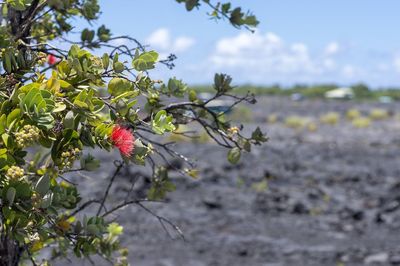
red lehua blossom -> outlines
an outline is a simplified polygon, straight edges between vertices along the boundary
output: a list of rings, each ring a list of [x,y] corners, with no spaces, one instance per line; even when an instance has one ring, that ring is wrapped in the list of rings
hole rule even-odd
[[[122,155],[126,157],[130,157],[132,154],[134,150],[134,145],[135,139],[132,133],[132,131],[126,128],[119,125],[115,125],[113,128],[110,138],[114,146],[118,148]]]
[[[49,56],[48,54],[47,61],[49,65],[53,65],[57,62],[57,58],[53,55],[50,54]]]

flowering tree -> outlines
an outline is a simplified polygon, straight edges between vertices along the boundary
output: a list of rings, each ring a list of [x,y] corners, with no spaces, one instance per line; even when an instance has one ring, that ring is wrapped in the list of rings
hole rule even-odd
[[[230,97],[233,101],[229,109],[242,102],[256,103],[252,95],[235,96],[232,92],[231,78],[224,74],[216,74],[214,82],[215,95],[207,100],[202,100],[180,80],[171,77],[166,83],[150,78],[151,70],[160,64],[172,68],[174,55],[160,60],[156,51],[147,50],[135,39],[127,36],[115,37],[104,25],[94,30],[91,26],[81,31],[79,41],[71,41],[72,19],[79,16],[89,22],[98,19],[100,8],[97,0],[5,0],[0,2],[1,12],[0,41],[1,54],[0,85],[0,231],[0,265],[17,265],[23,260],[29,260],[33,265],[37,264],[35,257],[45,248],[52,248],[53,257],[65,256],[72,252],[78,257],[88,257],[96,253],[120,265],[127,265],[126,251],[119,246],[118,237],[122,232],[122,227],[108,219],[110,214],[130,204],[136,204],[156,217],[163,224],[167,223],[179,230],[173,223],[148,209],[144,202],[160,200],[175,187],[168,177],[168,167],[171,156],[182,159],[187,166],[182,170],[183,174],[194,175],[190,160],[173,149],[170,143],[155,142],[151,135],[177,134],[192,137],[189,133],[176,130],[181,125],[196,123],[218,144],[228,149],[227,158],[232,163],[237,163],[242,151],[250,152],[252,145],[259,145],[267,139],[258,128],[248,138],[241,133],[241,128],[230,124],[224,117],[224,112],[217,112],[208,107],[213,101],[221,97]],[[83,152],[89,147],[109,151],[114,148],[118,148],[122,156],[114,161],[115,169],[102,198],[90,199],[92,195],[79,195],[79,184],[73,184],[63,176],[67,173],[82,171],[92,171],[98,167],[100,162],[91,155]],[[115,178],[127,164],[144,165],[148,163],[152,169],[152,184],[144,199],[127,199],[119,204],[105,208],[106,200]],[[229,3],[214,5],[210,0],[176,0],[190,11],[202,4],[210,8],[209,15],[216,19],[228,19],[233,26],[250,30],[259,23],[251,13],[243,13],[240,8],[232,8]],[[80,215],[88,206],[97,208],[96,214],[90,217]],[[71,43],[69,51],[56,47],[57,41]],[[114,40],[125,38],[131,45],[115,45]],[[100,49],[109,51],[99,56],[95,53]]]

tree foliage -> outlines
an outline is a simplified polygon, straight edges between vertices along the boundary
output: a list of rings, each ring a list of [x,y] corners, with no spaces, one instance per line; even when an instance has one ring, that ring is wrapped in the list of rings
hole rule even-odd
[[[153,215],[163,224],[167,223],[180,232],[178,227],[164,217],[159,216],[145,206],[145,202],[162,200],[175,186],[168,177],[169,157],[181,158],[186,165],[181,174],[192,175],[195,171],[190,160],[173,149],[170,143],[155,142],[151,135],[177,134],[178,126],[192,123],[198,123],[216,143],[228,149],[227,158],[232,163],[237,163],[243,151],[249,152],[252,145],[259,145],[267,140],[259,128],[248,138],[241,133],[242,128],[225,121],[224,114],[213,111],[207,106],[213,101],[222,97],[231,98],[233,102],[229,109],[242,102],[255,103],[253,95],[234,96],[231,77],[224,74],[216,74],[214,88],[216,93],[210,99],[202,100],[179,79],[172,78],[165,82],[151,79],[151,70],[163,64],[172,68],[174,56],[162,61],[156,51],[147,50],[136,39],[126,36],[113,36],[110,30],[103,25],[96,29],[91,26],[90,22],[99,18],[100,8],[98,0],[6,0],[0,4],[2,21],[0,28],[1,67],[0,74],[0,175],[1,217],[0,254],[8,254],[1,257],[0,265],[16,265],[23,259],[29,259],[36,265],[35,256],[45,248],[52,248],[52,259],[67,255],[71,250],[78,257],[88,257],[96,253],[120,265],[127,265],[127,251],[120,246],[118,239],[124,229],[109,218],[112,213],[130,204],[135,204]],[[109,151],[116,147],[121,150],[121,158],[114,161],[115,169],[102,198],[92,200],[93,195],[79,195],[79,184],[72,183],[63,175],[80,171],[94,171],[101,163],[86,151],[89,147]],[[104,208],[111,186],[120,172],[127,164],[150,165],[153,171],[151,188],[147,192],[147,197],[138,199],[127,198],[117,205]],[[218,18],[228,17],[231,25],[253,27],[258,23],[254,16],[228,4],[213,4],[209,1],[184,1],[187,9],[191,10],[203,3],[212,8],[211,16]],[[67,39],[73,28],[73,19],[81,17],[88,21],[89,26],[80,32],[80,42],[75,42]],[[61,41],[72,44],[67,51],[54,46],[55,41]],[[90,206],[98,211],[90,217],[80,214]],[[112,42],[121,38],[127,39],[131,45],[116,45]],[[102,55],[96,53],[99,48],[110,50]],[[122,150],[122,145],[133,145],[132,149]]]

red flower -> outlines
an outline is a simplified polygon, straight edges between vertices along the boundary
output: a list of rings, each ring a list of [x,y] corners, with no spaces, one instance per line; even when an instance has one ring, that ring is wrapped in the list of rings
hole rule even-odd
[[[132,131],[126,128],[119,125],[115,125],[113,128],[111,135],[111,140],[114,146],[117,147],[123,156],[130,157],[132,154],[134,150],[134,145],[135,139],[132,133]]]
[[[49,65],[53,65],[57,62],[57,58],[53,55],[50,54],[49,56],[48,54],[47,61]]]

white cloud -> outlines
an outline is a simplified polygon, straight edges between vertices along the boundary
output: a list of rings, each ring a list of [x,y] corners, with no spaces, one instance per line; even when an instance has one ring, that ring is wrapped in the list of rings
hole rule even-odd
[[[163,54],[172,53],[181,53],[186,51],[195,44],[195,39],[185,36],[181,36],[174,39],[171,35],[169,29],[164,28],[160,28],[155,31],[146,38],[146,44],[149,44],[151,47],[156,49]]]
[[[342,73],[344,77],[349,78],[353,78],[357,75],[358,71],[357,70],[354,66],[350,65],[345,65],[342,69]]]
[[[161,49],[167,49],[170,47],[171,39],[169,30],[165,28],[161,28],[159,29],[158,29],[152,33],[150,35],[146,40],[146,43],[156,48]]]
[[[178,37],[174,42],[173,46],[172,46],[174,51],[177,52],[183,52],[187,50],[195,44],[195,40],[192,38],[187,37],[183,36],[184,37]]]
[[[355,49],[354,45],[332,41],[318,47],[310,46],[305,42],[301,40],[294,42],[288,41],[275,33],[258,31],[253,34],[246,32],[238,32],[235,36],[223,37],[216,41],[209,54],[204,53],[209,49],[201,49],[200,59],[189,58],[190,54],[187,59],[193,61],[183,62],[174,69],[174,75],[181,77],[189,83],[209,83],[215,73],[222,72],[232,76],[236,84],[250,83],[257,84],[270,84],[279,83],[285,85],[292,85],[298,83],[334,83],[346,85],[361,81],[373,86],[382,86],[400,84],[400,51],[394,54],[390,52],[380,53],[376,56],[370,56],[370,51],[359,46]],[[155,31],[148,39],[155,45],[168,44],[163,47],[170,49],[163,52],[184,51],[193,46],[194,40],[183,36],[173,38],[167,29]]]
[[[257,33],[253,34],[242,32],[238,36],[231,38],[224,38],[218,41],[216,45],[216,53],[220,55],[231,55],[235,56],[241,53],[246,52],[250,52],[254,50],[254,47],[262,47],[270,52],[279,49],[282,45],[281,39],[276,35],[272,33],[268,33],[264,36]]]
[[[376,68],[377,68],[378,71],[385,72],[390,71],[391,68],[389,64],[381,62],[381,63],[378,64]],[[399,61],[399,71],[400,69],[400,59]]]
[[[398,54],[394,56],[393,62],[393,66],[397,72],[400,72],[400,55]]]
[[[120,38],[118,39],[112,40],[111,44],[117,46],[125,45],[129,45],[129,40],[128,40],[124,38]]]
[[[243,32],[233,37],[220,39],[216,44],[215,49],[209,58],[209,60],[215,71],[225,71],[238,73],[254,80],[254,82],[265,80],[268,77],[282,77],[289,76],[300,79],[297,81],[308,81],[311,76],[322,75],[334,69],[336,65],[333,57],[325,54],[318,56],[311,54],[306,44],[301,42],[293,43],[287,43],[274,33],[267,33],[263,34],[258,31],[254,34]],[[333,53],[333,45],[329,50]]]
[[[335,42],[332,42],[328,44],[325,48],[325,54],[328,55],[328,56],[337,54],[340,50],[340,46],[339,43]]]
[[[322,62],[324,68],[327,69],[334,69],[336,67],[336,63],[333,59],[329,58],[325,58]]]

